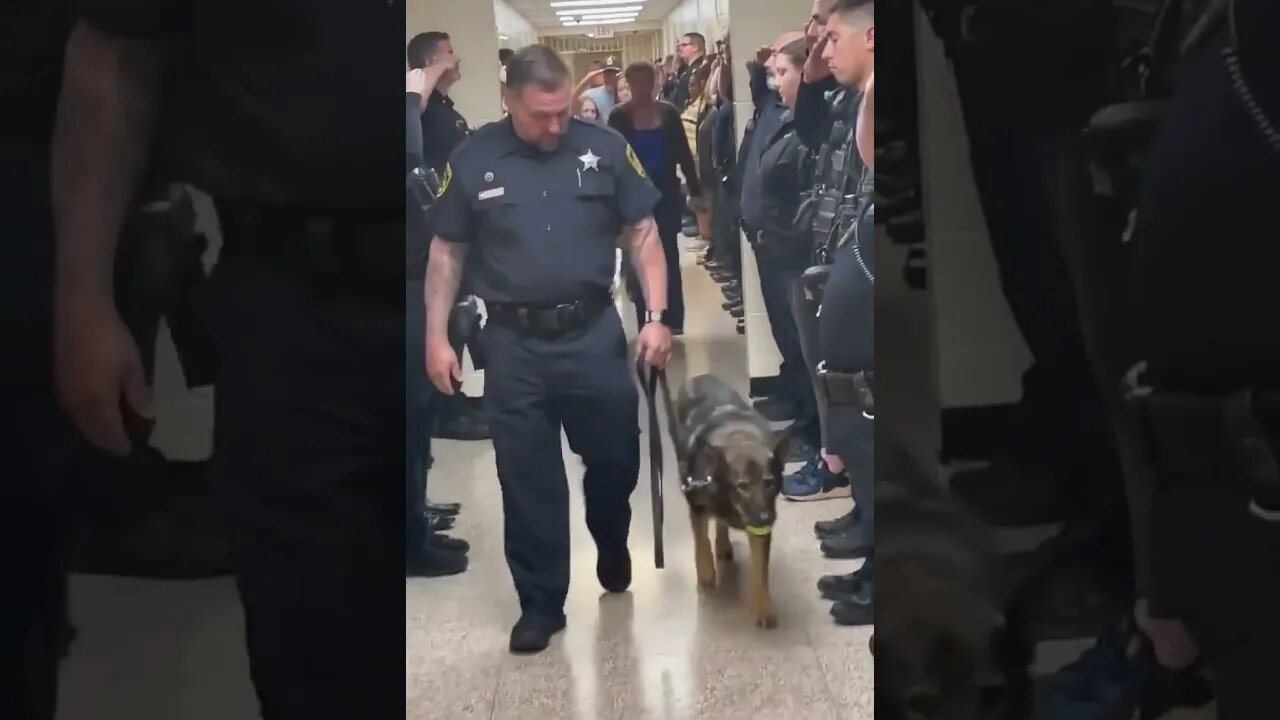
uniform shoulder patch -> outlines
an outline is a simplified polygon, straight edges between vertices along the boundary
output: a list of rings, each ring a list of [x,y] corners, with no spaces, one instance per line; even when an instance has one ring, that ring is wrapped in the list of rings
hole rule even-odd
[[[628,162],[640,178],[647,179],[647,175],[643,166],[630,143],[627,143],[625,153]]]
[[[451,163],[446,163],[440,182],[438,196],[443,196],[448,189],[452,181],[453,173],[451,166]]]

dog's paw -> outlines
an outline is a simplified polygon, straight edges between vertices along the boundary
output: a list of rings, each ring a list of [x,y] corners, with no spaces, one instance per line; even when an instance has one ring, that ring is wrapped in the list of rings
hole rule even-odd
[[[771,612],[756,615],[756,623],[757,627],[765,629],[775,629],[778,623],[776,615]]]
[[[715,588],[717,581],[717,573],[714,565],[708,564],[711,567],[699,568],[697,573],[698,583],[701,587],[708,588]]]

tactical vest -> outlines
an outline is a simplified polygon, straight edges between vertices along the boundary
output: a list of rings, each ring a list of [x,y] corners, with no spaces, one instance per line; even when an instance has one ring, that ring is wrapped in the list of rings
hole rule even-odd
[[[829,264],[833,253],[842,244],[840,239],[854,227],[863,207],[870,201],[874,178],[873,172],[861,163],[857,153],[854,117],[861,96],[841,89],[832,98],[832,112],[834,119],[829,136],[820,149],[815,170],[816,183],[809,201],[814,205],[812,230],[815,263],[819,265]]]

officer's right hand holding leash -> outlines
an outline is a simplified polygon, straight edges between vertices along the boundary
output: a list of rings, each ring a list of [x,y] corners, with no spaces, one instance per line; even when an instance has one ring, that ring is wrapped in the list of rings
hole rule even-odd
[[[655,320],[646,323],[640,330],[637,340],[637,357],[643,360],[647,366],[657,369],[664,369],[670,357],[672,338],[670,328],[661,322]]]

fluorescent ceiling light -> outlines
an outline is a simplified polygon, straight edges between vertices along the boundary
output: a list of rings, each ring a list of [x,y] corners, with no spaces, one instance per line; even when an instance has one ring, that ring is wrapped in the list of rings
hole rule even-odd
[[[588,20],[580,23],[576,21],[563,21],[562,26],[567,27],[580,26],[578,25],[589,26],[619,24],[634,22],[634,18],[627,18],[625,19]]]
[[[619,13],[636,13],[642,11],[644,6],[638,5],[601,8],[597,10],[593,9],[579,9],[559,10],[555,11],[558,16],[568,16],[584,14]]]
[[[626,22],[632,22],[636,21],[636,16],[620,16],[592,17],[575,20],[565,19],[562,24],[568,24],[589,25],[598,23],[602,24]]]
[[[628,5],[633,4],[642,3],[646,0],[565,0],[550,3],[550,7],[555,8],[587,8],[603,6]]]
[[[633,19],[637,17],[637,13],[614,13],[610,14],[594,14],[577,16],[578,22],[587,22],[595,20],[614,19]]]

